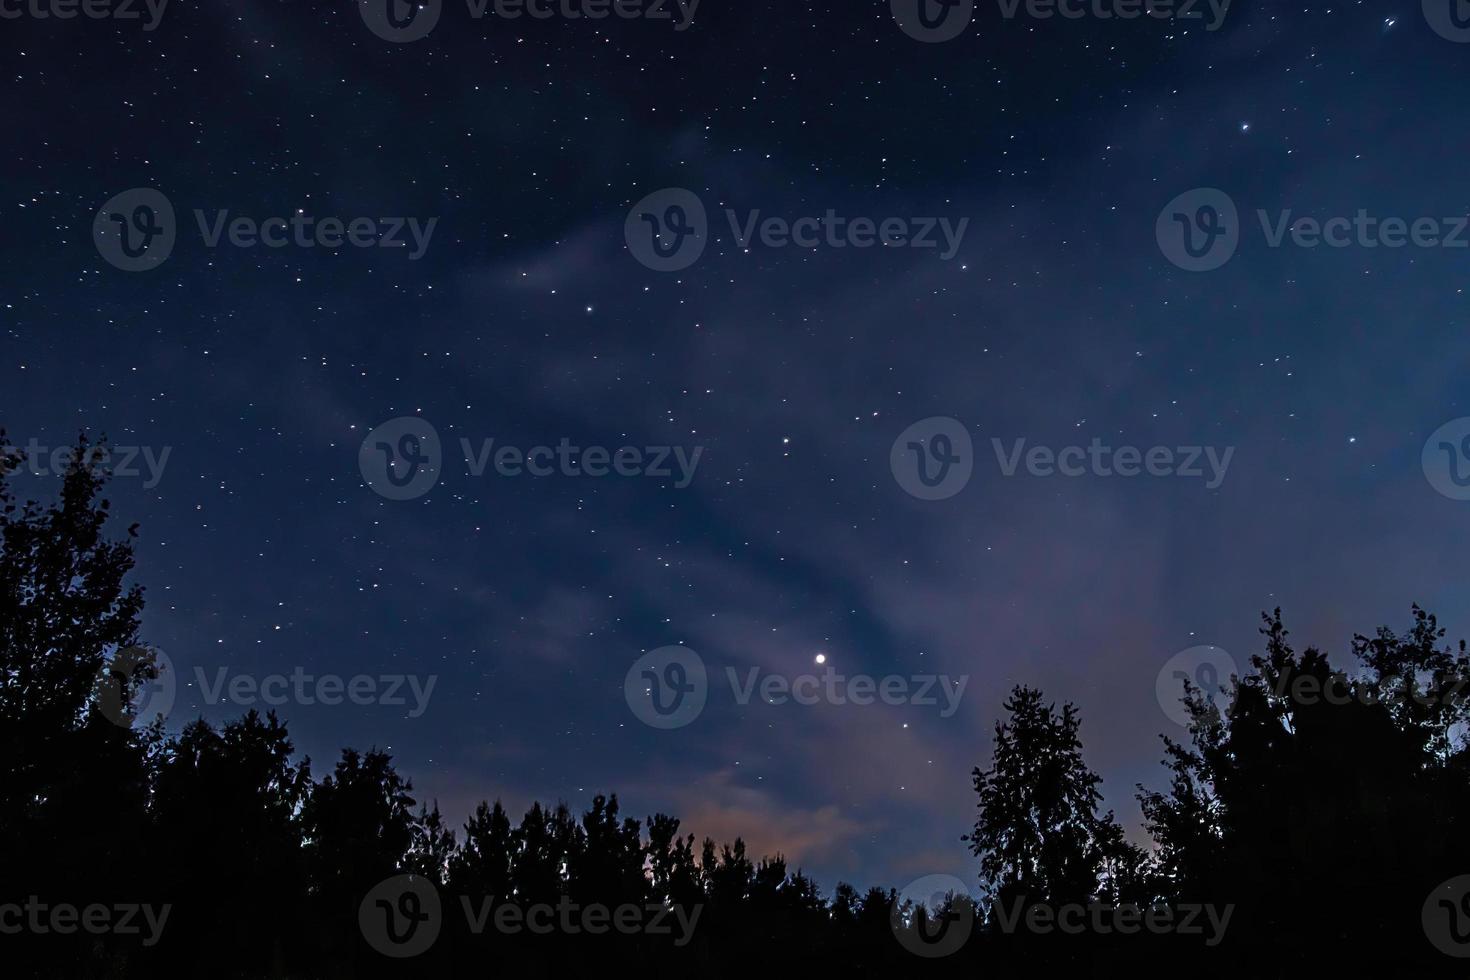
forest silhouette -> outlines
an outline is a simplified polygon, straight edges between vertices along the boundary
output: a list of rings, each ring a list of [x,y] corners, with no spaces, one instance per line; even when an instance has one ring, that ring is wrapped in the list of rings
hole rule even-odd
[[[346,749],[319,779],[277,715],[252,712],[218,727],[199,719],[170,734],[160,720],[137,716],[140,692],[158,670],[140,637],[144,590],[131,582],[137,526],[114,530],[96,445],[82,438],[54,503],[18,502],[12,488],[22,457],[13,450],[0,463],[0,739],[7,763],[0,784],[0,954],[8,977],[137,977],[569,976],[583,970],[646,977],[747,977],[756,975],[1122,977],[1165,968],[1201,976],[1300,977],[1335,968],[1392,977],[1461,976],[1470,950],[1470,897],[1452,881],[1470,872],[1467,648],[1448,646],[1434,616],[1414,606],[1409,630],[1355,637],[1350,672],[1316,649],[1294,650],[1278,610],[1263,617],[1263,652],[1219,693],[1187,685],[1188,741],[1163,740],[1164,789],[1137,787],[1147,831],[1134,841],[1101,802],[1099,778],[1084,761],[1080,709],[1021,686],[1006,699],[987,767],[974,769],[974,830],[961,841],[912,843],[970,849],[979,866],[966,895],[835,884],[830,894],[779,855],[756,858],[741,842],[696,841],[673,815],[625,816],[615,795],[593,797],[585,811],[537,803],[515,823],[499,802],[481,804],[462,827],[452,829],[381,751]],[[160,930],[83,929],[26,906],[116,909],[142,903],[169,910]],[[528,910],[540,907],[551,929],[531,930]]]

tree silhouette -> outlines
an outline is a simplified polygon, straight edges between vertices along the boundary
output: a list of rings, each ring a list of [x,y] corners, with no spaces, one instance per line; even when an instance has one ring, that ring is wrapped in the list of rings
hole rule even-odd
[[[617,795],[608,798],[599,794],[594,797],[590,809],[583,815],[578,843],[567,870],[567,892],[574,901],[584,904],[599,903],[615,906],[628,903],[643,904],[647,899],[649,887],[645,873],[645,855],[639,822],[631,817],[619,821]]]
[[[1292,970],[1327,965],[1362,967],[1382,950],[1393,971],[1444,968],[1421,931],[1418,902],[1439,882],[1467,866],[1465,748],[1451,731],[1466,705],[1453,675],[1466,669],[1465,653],[1435,649],[1443,634],[1432,617],[1415,607],[1413,628],[1402,638],[1384,628],[1371,640],[1357,636],[1353,648],[1365,670],[1352,678],[1334,670],[1320,650],[1293,651],[1279,611],[1264,617],[1265,654],[1252,657],[1252,672],[1237,680],[1227,712],[1216,712],[1199,691],[1187,691],[1192,747],[1165,740],[1172,785],[1168,793],[1141,791],[1140,799],[1159,848],[1158,874],[1176,901],[1207,897],[1239,908],[1229,943],[1243,957],[1264,958]]]
[[[372,749],[365,754],[345,748],[333,772],[315,787],[304,810],[306,850],[314,888],[328,897],[361,895],[377,882],[404,869],[416,833],[411,783],[398,775],[388,755]]]
[[[160,736],[158,726],[136,730],[117,723],[134,715],[139,687],[159,675],[150,652],[136,649],[143,590],[123,584],[133,565],[134,526],[114,541],[104,534],[111,507],[100,495],[106,474],[99,468],[106,444],[93,445],[81,435],[62,481],[58,502],[48,506],[15,500],[10,480],[24,460],[17,452],[0,451],[0,739],[7,762],[0,788],[0,864],[11,895],[47,894],[63,901],[113,901],[148,889],[136,869],[148,840],[146,811],[153,760]],[[45,975],[74,975],[104,968],[112,953],[101,941],[90,939],[32,961],[38,943],[12,942],[16,966]],[[103,668],[123,650],[126,669],[106,674]]]
[[[515,825],[500,802],[479,804],[457,840],[435,802],[420,805],[386,753],[348,749],[319,782],[295,751],[283,720],[253,712],[217,726],[200,719],[168,737],[142,694],[159,676],[160,658],[139,641],[144,592],[129,583],[136,528],[110,539],[100,451],[82,437],[55,504],[16,503],[8,483],[21,458],[0,457],[0,734],[7,751],[0,786],[0,905],[35,895],[53,903],[167,902],[175,912],[156,947],[114,934],[0,935],[8,975],[75,978],[209,973],[227,977],[439,976],[485,968],[544,977],[611,968],[651,977],[837,973],[852,977],[1018,975],[1129,977],[1181,965],[1205,977],[1291,977],[1341,968],[1391,977],[1450,976],[1453,962],[1425,939],[1436,927],[1470,953],[1470,904],[1434,889],[1470,869],[1470,654],[1417,605],[1408,630],[1353,637],[1357,668],[1347,674],[1318,649],[1294,650],[1279,610],[1262,618],[1263,650],[1220,700],[1185,683],[1189,739],[1163,739],[1166,788],[1137,787],[1150,846],[1140,849],[1100,804],[1100,779],[1084,762],[1080,711],[1018,686],[1004,703],[989,767],[971,772],[978,810],[968,841],[987,895],[1003,903],[1215,905],[1232,909],[1229,930],[1214,947],[1178,934],[1003,934],[966,893],[916,905],[891,888],[836,884],[831,897],[781,855],[750,856],[744,841],[699,840],[669,814],[625,818],[615,795],[594,795],[585,811],[534,802]],[[471,928],[460,910],[539,905],[699,911],[697,930],[680,940],[643,931],[537,935]],[[376,886],[407,873],[439,892],[445,921],[437,944],[409,967],[372,949],[358,921],[359,906]],[[942,924],[973,920],[981,926],[959,951],[938,960],[914,956],[912,940]]]
[[[449,858],[449,882],[452,889],[463,894],[490,898],[497,905],[505,903],[512,894],[512,876],[514,839],[510,822],[499,799],[492,808],[484,802],[480,803],[471,819],[464,826],[464,842]]]
[[[201,719],[187,726],[178,738],[169,742],[157,773],[151,809],[158,853],[165,856],[161,873],[165,895],[214,895],[210,902],[183,904],[174,914],[175,938],[165,949],[170,963],[181,967],[222,948],[239,950],[226,971],[279,971],[300,954],[300,937],[284,926],[305,916],[306,867],[302,844],[302,810],[312,787],[309,761],[292,762],[293,748],[284,725],[272,713],[264,719],[253,711],[217,730]]]
[[[663,814],[658,814],[647,818],[648,839],[647,850],[652,896],[658,901],[689,907],[703,896],[700,872],[694,857],[694,835],[679,838],[680,820]]]
[[[455,852],[455,833],[445,825],[436,800],[433,806],[422,805],[412,827],[412,842],[405,860],[405,868],[410,872],[427,878],[437,886],[446,884],[451,861]]]
[[[988,892],[1004,903],[1021,898],[1040,898],[1056,903],[1087,902],[1105,890],[1118,891],[1133,887],[1141,856],[1126,843],[1110,812],[1098,815],[1100,778],[1088,768],[1082,757],[1079,713],[1073,704],[1064,705],[1059,715],[1036,688],[1017,687],[1004,705],[1010,720],[997,723],[992,768],[971,773],[980,811],[973,832],[965,837],[981,864],[981,875]]]

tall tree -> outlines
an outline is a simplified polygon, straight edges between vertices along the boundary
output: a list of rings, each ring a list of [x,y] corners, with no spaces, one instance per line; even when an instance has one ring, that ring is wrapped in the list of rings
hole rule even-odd
[[[1114,823],[1112,812],[1098,815],[1100,777],[1088,768],[1081,754],[1080,717],[1074,705],[1066,703],[1059,714],[1037,689],[1017,687],[1004,705],[1010,720],[997,723],[992,767],[972,771],[979,813],[972,833],[964,838],[981,861],[981,877],[989,892],[1003,900],[1020,895],[1057,903],[1089,901],[1105,886],[1105,870],[1131,877],[1134,869],[1121,870],[1134,861]]]
[[[208,896],[208,900],[178,903],[170,941],[161,951],[175,967],[193,963],[222,947],[238,951],[221,970],[229,976],[279,972],[301,952],[300,924],[305,916],[306,875],[302,849],[302,813],[312,787],[309,760],[293,761],[293,747],[285,727],[272,712],[264,719],[254,710],[218,729],[199,719],[168,743],[156,779],[152,809],[167,893],[176,896]]]
[[[642,844],[639,821],[631,818],[619,819],[619,808],[616,794],[609,798],[598,793],[581,821],[581,844],[568,866],[568,890],[573,900],[579,903],[600,903],[613,907],[627,903],[642,905],[647,899],[648,886],[645,876],[645,852]]]
[[[1173,901],[1204,899],[1236,909],[1230,939],[1254,959],[1292,970],[1388,962],[1400,976],[1418,973],[1427,950],[1416,908],[1433,887],[1470,861],[1466,749],[1455,728],[1466,712],[1463,679],[1470,671],[1464,650],[1442,648],[1443,633],[1432,616],[1415,606],[1411,630],[1401,636],[1385,628],[1352,644],[1361,668],[1353,675],[1334,669],[1325,653],[1311,647],[1299,654],[1292,646],[1279,609],[1263,618],[1264,650],[1236,684],[1225,713],[1215,713],[1195,691],[1185,697],[1192,721],[1189,748],[1166,740],[1171,783],[1168,793],[1142,791],[1140,799],[1159,848],[1160,881]]]
[[[304,813],[307,853],[315,889],[332,900],[360,895],[385,878],[406,869],[406,859],[414,840],[412,784],[398,774],[387,754],[372,749],[364,754],[348,747],[332,772],[314,789]]]
[[[143,589],[125,582],[134,565],[135,524],[117,538],[107,535],[111,504],[103,497],[105,442],[94,445],[81,435],[62,478],[58,500],[50,505],[17,501],[11,482],[25,460],[23,452],[0,448],[0,743],[5,746],[3,777],[0,781],[0,863],[9,895],[47,895],[51,901],[113,901],[152,893],[147,808],[150,776],[160,742],[159,725],[132,727],[140,686],[158,675],[153,653],[138,646]],[[47,953],[51,971],[100,974],[106,952],[94,941]],[[13,962],[23,972],[24,953],[11,944]]]

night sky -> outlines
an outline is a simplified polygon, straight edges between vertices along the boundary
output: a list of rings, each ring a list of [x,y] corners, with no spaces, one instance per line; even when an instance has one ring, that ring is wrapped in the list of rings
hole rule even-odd
[[[1296,639],[1344,658],[1353,632],[1406,624],[1414,600],[1465,636],[1470,505],[1432,474],[1434,430],[1470,415],[1470,247],[1316,247],[1267,240],[1279,217],[1430,217],[1449,231],[1470,212],[1469,48],[1412,1],[1293,3],[1236,0],[1217,31],[1203,21],[1004,18],[997,0],[980,0],[964,33],[940,44],[907,37],[885,0],[704,0],[686,30],[674,19],[476,19],[455,0],[423,39],[398,44],[376,36],[354,2],[172,1],[159,20],[38,19],[7,0],[6,47],[0,420],[13,444],[67,445],[81,428],[168,459],[155,481],[141,457],[109,490],[120,524],[141,523],[136,580],[148,587],[144,637],[172,659],[179,690],[167,724],[238,716],[246,705],[207,702],[196,675],[436,675],[428,706],[288,704],[278,709],[321,775],[345,745],[382,747],[456,825],[480,798],[586,804],[594,792],[618,792],[627,814],[675,813],[689,831],[784,853],[823,883],[894,884],[935,872],[974,881],[972,765],[989,765],[993,727],[1010,687],[1024,682],[1082,707],[1085,751],[1121,821],[1137,836],[1136,782],[1165,786],[1158,734],[1182,735],[1155,694],[1161,668],[1183,650],[1213,644],[1242,664],[1258,648],[1258,612],[1281,605]],[[818,672],[968,677],[957,711],[917,704],[738,704],[725,669],[789,677]],[[1005,445],[1233,448],[1224,477],[1004,474],[991,440]],[[458,445],[677,448],[700,457],[685,487],[670,454],[671,476],[472,475]],[[424,247],[209,246],[193,212],[230,218],[436,219]],[[725,210],[738,217],[968,220],[955,247],[853,247],[739,244]],[[679,643],[699,653],[711,678],[704,712],[677,730],[646,726],[624,700],[624,678],[642,654]],[[401,500],[375,491],[359,466],[370,431],[409,416],[429,422],[443,455],[427,491]],[[635,256],[638,201],[667,188],[685,188],[709,213],[702,254],[684,269],[657,272]],[[155,188],[176,211],[173,252],[136,273],[106,261],[107,201],[134,188]],[[1197,188],[1218,188],[1238,210],[1234,256],[1208,272],[1181,268],[1158,236]],[[969,483],[943,499],[922,500],[897,480],[912,425],[941,416],[971,438]],[[48,499],[60,482],[48,472],[18,479],[19,492]],[[1177,214],[1204,221],[1196,196]]]

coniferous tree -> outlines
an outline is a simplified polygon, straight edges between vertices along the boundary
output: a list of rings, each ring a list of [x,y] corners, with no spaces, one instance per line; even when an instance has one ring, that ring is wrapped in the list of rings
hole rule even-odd
[[[581,842],[568,869],[568,891],[574,901],[585,904],[600,903],[612,907],[629,903],[641,905],[646,901],[648,888],[644,870],[646,856],[642,842],[640,824],[633,818],[620,819],[616,794],[610,798],[597,794],[581,822]]]
[[[1118,883],[1131,885],[1139,856],[1125,845],[1110,813],[1098,815],[1100,778],[1089,769],[1082,757],[1079,715],[1074,705],[1066,704],[1058,714],[1037,689],[1017,687],[1004,705],[1010,719],[997,723],[992,767],[971,773],[980,809],[973,832],[964,838],[981,862],[981,878],[990,894],[1002,901],[1023,898],[1061,903],[1090,901],[1109,880],[1108,871]]]
[[[648,838],[647,849],[651,889],[654,898],[662,902],[690,907],[704,898],[699,870],[694,857],[695,835],[679,836],[680,820],[663,814],[657,814],[646,819]]]
[[[482,801],[471,818],[464,826],[464,841],[449,858],[449,884],[452,889],[463,894],[490,898],[495,905],[505,903],[511,896],[514,837],[509,819],[501,803],[498,799],[492,807]]]

